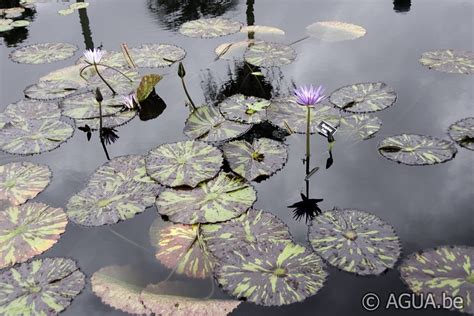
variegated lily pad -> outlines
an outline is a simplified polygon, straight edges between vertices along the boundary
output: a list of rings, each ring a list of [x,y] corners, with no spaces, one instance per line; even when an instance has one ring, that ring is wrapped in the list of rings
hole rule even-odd
[[[428,136],[409,134],[402,134],[400,135],[388,137],[382,140],[378,147],[379,153],[388,159],[408,165],[431,165],[448,161],[454,158],[457,152],[456,147],[453,142]]]
[[[31,85],[27,87],[24,91],[25,96],[32,99],[43,100],[49,100],[60,99],[68,96],[79,91],[83,87],[75,81],[61,80],[49,80],[47,81],[40,81],[36,84]]]
[[[137,71],[127,70],[122,72],[129,78],[127,78],[118,72],[112,69],[104,69],[106,70],[100,71],[100,73],[115,91],[118,94],[122,95],[126,95],[130,93],[135,91],[139,85],[141,78]],[[107,93],[111,92],[111,91],[99,76],[94,76],[89,80],[88,85],[94,92],[96,88],[99,88],[102,92],[107,91]]]
[[[268,177],[270,176],[282,168],[286,162],[288,157],[286,146],[280,142],[265,138],[260,138],[258,139],[254,139],[252,143],[243,140],[230,142],[223,145],[224,155],[229,164],[230,168],[237,174],[250,181],[258,179],[262,177]]]
[[[241,59],[248,47],[249,47],[256,42],[253,40],[246,40],[242,41],[228,43],[224,43],[215,48],[215,54],[217,55],[217,59],[231,60],[236,59]]]
[[[248,48],[244,55],[245,60],[249,63],[256,66],[263,67],[275,67],[289,64],[293,62],[296,58],[297,54],[295,50],[291,47],[280,43],[262,42],[258,42]]]
[[[51,72],[40,78],[39,81],[72,81],[78,84],[79,87],[83,87],[87,85],[87,81],[79,75],[84,65],[74,65],[72,66],[68,66],[64,68],[58,69]],[[91,67],[84,71],[83,75],[86,79],[90,78],[96,74],[95,70]]]
[[[392,227],[384,222],[376,216],[366,212],[353,209],[345,209],[341,210],[336,209],[324,212],[320,215],[314,218],[309,229],[309,240],[315,252],[327,261],[332,265],[342,270],[362,275],[379,275],[388,269],[393,268],[400,254],[400,247],[399,240]]]
[[[358,25],[336,21],[321,21],[312,24],[306,27],[307,33],[311,36],[327,42],[334,42],[347,40],[351,40],[359,38],[366,34],[366,30],[362,27]]]
[[[2,165],[0,165],[0,200],[9,200],[12,205],[17,205],[25,203],[29,199],[33,198],[47,187],[50,181],[52,175],[48,166],[27,162],[15,162]]]
[[[360,140],[364,140],[368,139],[372,137],[379,131],[382,126],[382,121],[377,117],[371,114],[351,114],[349,115],[343,115],[341,118],[341,124],[339,130],[341,134],[346,135],[352,138]]]
[[[5,108],[4,114],[8,119],[9,122],[13,124],[33,120],[37,120],[54,119],[59,120],[61,115],[61,111],[56,103],[51,102],[47,102],[35,100],[24,99],[14,103],[10,104]]]
[[[0,315],[56,315],[68,307],[73,299],[81,292],[85,284],[85,276],[78,268],[73,260],[64,258],[45,258],[22,264],[3,271],[0,276]]]
[[[174,45],[164,44],[144,44],[137,48],[130,48],[130,54],[132,57],[135,64],[139,67],[164,67],[172,65],[173,63],[184,59],[186,54],[185,50],[180,47]]]
[[[47,120],[32,120],[19,124],[6,126],[0,130],[0,149],[11,154],[21,154],[25,155],[32,154],[36,154],[58,148],[61,144],[70,138],[73,134],[74,128],[68,124],[62,121],[45,119]]]
[[[221,169],[223,162],[222,152],[217,148],[204,142],[194,141],[184,141],[171,144],[164,144],[150,151],[146,158],[146,168],[150,177],[162,184],[173,187],[186,185],[185,186],[195,187],[200,182],[213,178]]]
[[[189,224],[204,223],[213,223],[225,221],[236,217],[243,213],[252,206],[256,199],[256,193],[252,186],[243,179],[239,177],[224,173],[220,173],[217,177],[207,182],[199,184],[195,189],[187,190],[166,189],[157,197],[156,204],[159,213],[168,217],[170,221],[177,223]]]
[[[82,119],[99,118],[99,104],[96,100],[95,93],[91,92],[83,93],[68,97],[61,102],[62,114],[74,119]],[[108,93],[103,93],[104,101],[101,103],[103,116],[111,116],[119,113],[123,108],[122,101],[120,96],[113,96]]]
[[[292,243],[272,242],[252,243],[228,254],[220,260],[215,272],[216,278],[225,291],[238,298],[244,298],[248,301],[265,306],[279,306],[303,301],[307,297],[314,295],[321,289],[327,276],[323,268],[323,263],[319,257],[304,247]]]
[[[414,293],[424,295],[432,295],[436,304],[443,307],[443,301],[446,296],[453,298],[462,297],[462,307],[459,311],[470,314],[474,314],[474,247],[460,246],[444,246],[438,248],[425,250],[411,255],[403,261],[399,268],[402,279]]]
[[[212,142],[223,141],[238,137],[245,133],[250,129],[251,125],[248,125],[232,121],[229,121],[224,118],[217,107],[213,106],[201,106],[192,112],[187,119],[184,128],[184,134],[189,137],[194,139]]]
[[[51,248],[57,241],[65,230],[67,223],[67,216],[61,208],[54,208],[41,203],[29,202],[20,206],[8,206],[0,212],[0,269],[18,263],[23,262]]]
[[[384,83],[380,82],[376,82],[374,83],[359,83],[342,87],[333,92],[330,96],[329,101],[336,106],[348,112],[361,113],[368,113],[383,110],[389,107],[395,103],[397,97],[394,91]]]
[[[103,127],[108,128],[114,128],[126,124],[136,117],[137,111],[133,110],[131,111],[125,110],[127,111],[120,111],[115,114],[103,117]],[[93,118],[91,119],[75,119],[76,125],[81,126],[87,125],[93,130],[98,130],[100,125],[100,118]]]
[[[150,236],[151,242],[156,249],[156,257],[160,263],[179,274],[184,274],[187,276],[195,278],[205,278],[211,275],[214,267],[214,259],[209,253],[206,245],[203,241],[198,224],[191,225],[175,224],[164,224],[161,219],[156,219],[150,229]]]
[[[4,113],[0,112],[0,129],[2,129],[6,124],[10,122],[10,120]]]
[[[43,43],[26,46],[19,48],[13,51],[10,55],[10,57],[14,62],[28,64],[36,64],[51,63],[57,61],[64,60],[68,58],[72,57],[78,48],[74,45],[66,43]]]
[[[437,71],[449,73],[474,74],[474,52],[470,51],[454,50],[448,49],[446,50],[431,51],[423,53],[420,59],[420,63],[429,68]]]
[[[270,105],[270,101],[264,99],[251,96],[245,96],[241,94],[236,94],[226,99],[219,104],[219,108],[223,116],[228,120],[235,121],[248,124],[259,123],[266,120],[266,108]]]
[[[131,68],[124,56],[122,52],[102,50],[103,55],[100,63],[107,66],[112,67],[119,69],[124,69]],[[83,56],[76,61],[76,66],[80,67],[80,69],[89,65],[85,60]],[[107,69],[107,68],[99,65],[98,68],[103,71]],[[89,68],[91,72],[96,73],[93,66]]]
[[[185,36],[201,38],[211,38],[223,36],[235,33],[241,29],[242,25],[240,22],[238,22],[222,18],[209,18],[205,19],[201,19],[190,21],[185,23],[180,27],[179,32]]]
[[[465,148],[470,150],[474,150],[474,117],[469,117],[458,121],[451,125],[448,130],[448,133],[451,139],[461,146]]]

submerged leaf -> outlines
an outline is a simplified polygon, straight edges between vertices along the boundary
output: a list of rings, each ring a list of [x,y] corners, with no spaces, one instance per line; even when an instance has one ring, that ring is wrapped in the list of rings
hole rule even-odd
[[[362,27],[358,25],[336,21],[321,21],[312,24],[306,27],[307,33],[311,36],[327,42],[334,42],[347,40],[351,40],[359,38],[366,34],[366,30]]]
[[[28,64],[37,64],[50,63],[66,59],[72,57],[78,48],[74,45],[66,43],[41,43],[22,47],[15,50],[10,54],[10,57],[14,62]]]
[[[219,104],[219,108],[223,116],[228,120],[235,121],[248,124],[259,123],[266,120],[266,108],[270,105],[270,101],[264,99],[251,96],[245,96],[241,94],[237,94],[225,99],[225,100]]]
[[[449,73],[474,74],[474,52],[470,51],[454,50],[448,49],[444,50],[431,51],[423,53],[420,59],[420,63],[429,68],[437,71]]]
[[[244,55],[245,61],[255,66],[262,67],[275,67],[289,64],[293,62],[296,58],[297,54],[295,50],[290,46],[285,45],[280,43],[262,42],[258,42],[248,48]]]
[[[451,139],[461,146],[465,148],[470,150],[474,150],[474,117],[469,117],[458,121],[451,125],[448,130],[448,133]]]
[[[200,19],[187,22],[181,25],[179,32],[185,36],[201,38],[211,38],[223,36],[235,33],[241,29],[242,25],[240,22],[238,22],[222,18],[208,18],[206,19]]]

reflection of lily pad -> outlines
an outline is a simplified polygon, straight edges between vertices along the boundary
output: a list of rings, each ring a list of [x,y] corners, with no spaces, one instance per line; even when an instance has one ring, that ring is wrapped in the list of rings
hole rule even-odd
[[[247,62],[253,65],[261,67],[273,67],[285,65],[292,63],[296,58],[297,55],[295,50],[291,47],[280,43],[260,42],[249,47],[245,53],[244,57]]]
[[[22,204],[28,200],[33,198],[42,191],[44,190],[49,183],[51,178],[51,172],[48,166],[25,162],[14,162],[3,165],[0,165],[0,200],[9,200],[14,205]]]
[[[309,229],[309,240],[315,252],[334,266],[345,271],[352,272],[361,275],[378,275],[384,272],[386,269],[393,268],[400,254],[400,249],[399,240],[392,227],[374,215],[361,211],[352,209],[326,211],[314,218]]]
[[[361,83],[345,86],[334,91],[330,96],[329,101],[336,106],[348,112],[363,113],[373,112],[383,110],[389,107],[395,103],[397,97],[394,91],[384,83],[380,82],[376,82],[374,83]]]
[[[183,49],[179,47],[174,45],[164,44],[144,44],[137,48],[130,48],[130,55],[132,56],[133,60],[138,67],[163,67],[172,65],[173,63],[181,60],[185,58],[186,53]]]
[[[59,119],[61,115],[61,112],[57,104],[52,102],[47,102],[35,100],[24,99],[14,103],[10,104],[5,108],[4,114],[12,124],[32,120]]]
[[[218,173],[222,166],[223,161],[222,152],[217,148],[204,142],[194,141],[185,141],[181,142],[162,145],[150,151],[146,159],[146,166],[148,174],[155,180],[164,185],[175,187],[184,185],[194,187],[201,182],[212,178]]]
[[[82,87],[77,82],[64,80],[50,80],[46,81],[40,81],[36,84],[31,85],[27,87],[24,91],[25,96],[32,99],[45,100],[51,100],[63,98],[72,94],[78,91]]]
[[[110,84],[117,94],[125,95],[135,91],[139,85],[141,77],[137,72],[129,70],[123,72],[128,78],[119,73],[112,69],[107,69],[100,72],[100,74],[104,77],[106,81]],[[108,91],[107,93],[111,91],[99,76],[93,76],[89,81],[88,86],[93,90],[99,87],[102,92]]]
[[[108,128],[114,128],[125,124],[132,120],[137,115],[137,111],[130,111],[121,111],[115,114],[108,116],[103,117],[103,127]],[[87,124],[92,130],[99,130],[100,120],[99,118],[93,118],[91,119],[76,119],[76,126],[83,126]]]
[[[460,311],[470,314],[474,314],[474,304],[473,300],[474,292],[474,247],[460,246],[444,246],[437,248],[427,250],[413,254],[403,261],[400,267],[401,278],[414,293],[424,295],[425,299],[429,295],[433,296],[435,303],[439,306],[443,306],[443,301],[446,296],[453,298],[462,297],[463,306]]]
[[[63,115],[76,119],[80,119],[99,118],[99,104],[96,100],[95,93],[91,92],[88,92],[68,97],[61,102],[61,106]],[[123,107],[121,98],[118,96],[113,97],[109,94],[103,94],[104,99],[102,103],[102,116],[108,116],[116,114],[121,111]]]
[[[250,181],[255,180],[261,177],[267,177],[271,175],[282,168],[286,161],[288,156],[286,146],[280,142],[265,138],[259,138],[250,143],[246,141],[235,141],[224,144],[223,148],[225,157],[228,162],[231,170]]]
[[[474,117],[469,117],[456,122],[449,127],[448,133],[451,139],[463,147],[470,150],[474,150]]]
[[[72,57],[78,48],[74,45],[66,43],[43,43],[26,46],[19,48],[13,51],[10,55],[10,57],[14,62],[28,64],[37,64],[50,63],[66,59]]]
[[[446,49],[448,50],[431,51],[423,53],[420,59],[420,63],[429,68],[435,70],[442,72],[450,73],[473,74],[474,72],[474,52],[470,51],[466,51],[456,50]]]
[[[8,206],[0,212],[0,268],[23,262],[49,249],[56,243],[60,236],[65,230],[67,223],[67,217],[63,210],[59,208],[54,208],[44,204],[29,202],[20,206]]]
[[[240,22],[238,22],[222,18],[209,18],[205,19],[200,19],[187,22],[181,25],[179,32],[184,35],[191,37],[206,38],[211,38],[223,36],[235,33],[241,29],[242,25]]]
[[[197,110],[193,111],[187,119],[185,124],[184,133],[187,136],[194,139],[213,142],[226,140],[238,137],[248,131],[251,126],[233,121],[229,121],[224,118],[216,106],[200,106]]]
[[[377,117],[373,115],[369,114],[351,114],[349,115],[343,115],[341,118],[341,124],[339,130],[341,134],[347,135],[352,138],[363,140],[368,139],[374,136],[380,129],[382,125],[382,121]]]
[[[225,221],[238,216],[243,213],[252,206],[256,199],[256,192],[245,180],[239,177],[224,173],[220,173],[216,178],[198,185],[195,189],[187,190],[165,189],[158,197],[156,201],[156,205],[160,214],[168,217],[170,221],[177,223],[191,224],[200,223],[212,223]]]
[[[291,243],[284,243],[263,242],[251,244],[228,254],[220,260],[215,273],[218,281],[226,292],[239,298],[244,298],[248,301],[265,306],[284,305],[302,301],[306,298],[315,294],[322,288],[327,275],[323,268],[323,263],[319,257],[302,246]]]
[[[362,27],[358,25],[336,21],[320,21],[322,22],[317,22],[310,25],[306,28],[308,34],[313,37],[317,38],[324,41],[331,42],[358,39],[366,34],[366,30]]]
[[[259,123],[266,120],[266,108],[270,105],[270,101],[264,99],[251,96],[245,96],[241,94],[236,94],[226,99],[219,104],[219,108],[222,114],[226,119],[243,123]]]
[[[445,162],[451,160],[456,155],[457,151],[456,146],[450,141],[440,139],[428,136],[409,134],[402,134],[400,135],[388,137],[382,140],[378,147],[379,153],[388,159],[408,165],[430,165]]]
[[[68,307],[73,299],[80,293],[85,284],[85,276],[78,268],[73,260],[64,258],[45,258],[22,264],[4,271],[0,275],[0,287],[2,290],[0,293],[0,314],[5,315],[56,315]]]

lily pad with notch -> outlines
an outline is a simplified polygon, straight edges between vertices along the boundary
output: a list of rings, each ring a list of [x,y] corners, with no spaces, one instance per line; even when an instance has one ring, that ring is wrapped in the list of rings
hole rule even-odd
[[[120,111],[117,113],[105,116],[103,116],[103,128],[113,128],[121,126],[126,124],[137,116],[137,111],[133,110],[132,111],[127,110],[123,111]],[[91,130],[98,130],[100,125],[100,118],[91,118],[89,119],[76,119],[75,121],[77,126],[83,126],[87,124]]]
[[[74,81],[64,80],[47,80],[45,81],[39,81],[38,83],[28,86],[24,91],[25,96],[32,99],[41,100],[52,100],[61,99],[78,92],[84,87],[78,83]]]
[[[17,102],[9,104],[5,109],[3,113],[10,123],[14,124],[34,120],[44,120],[48,119],[55,120],[53,119],[59,120],[61,115],[61,111],[56,103],[52,102],[48,102],[36,100],[27,99],[23,99]]]
[[[50,63],[58,61],[67,59],[73,56],[77,50],[77,46],[71,44],[65,43],[42,43],[21,47],[14,50],[10,55],[10,59],[15,62],[19,63],[28,64],[39,64]]]
[[[296,51],[290,46],[283,44],[279,43],[265,42],[258,42],[253,45],[249,46],[247,50],[244,55],[245,61],[255,66],[268,68],[269,67],[276,67],[286,65],[292,63],[296,59],[297,55]]]
[[[131,70],[124,70],[122,74],[112,69],[104,69],[106,70],[100,71],[100,73],[114,90],[117,94],[126,95],[130,93],[135,91],[138,87],[140,83],[141,78],[138,72]],[[107,93],[112,91],[108,87],[99,76],[94,76],[89,80],[88,85],[89,88],[95,91],[98,87],[102,92],[107,91]]]
[[[218,37],[232,34],[240,31],[242,25],[240,22],[234,21],[228,19],[220,18],[204,18],[187,22],[181,25],[179,32],[183,35],[190,37],[201,38],[205,39]]]
[[[167,44],[144,44],[137,48],[131,48],[129,51],[132,57],[135,64],[139,67],[153,68],[154,67],[163,67],[170,66],[174,63],[182,60],[185,58],[186,54],[185,50],[179,46]]]
[[[306,29],[307,33],[311,36],[327,42],[335,42],[347,40],[351,40],[359,38],[366,34],[366,30],[362,27],[358,25],[337,21],[320,21],[307,26]]]
[[[451,139],[456,142],[460,146],[470,150],[474,150],[474,117],[470,117],[463,119],[456,122],[451,125],[448,130],[448,133]]]
[[[62,114],[73,119],[86,119],[97,118],[100,116],[99,109],[99,103],[98,103],[94,92],[87,92],[68,97],[61,102],[60,106],[62,110]],[[104,99],[101,104],[102,108],[102,115],[105,117],[118,114],[123,108],[122,99],[118,96],[112,96],[112,93],[102,93]]]
[[[470,74],[474,74],[474,52],[470,51],[456,50],[449,49],[443,50],[430,51],[423,53],[419,61],[423,65],[431,69],[438,71],[447,73]]]
[[[241,123],[250,124],[259,123],[266,120],[266,108],[270,105],[270,101],[261,98],[250,96],[245,96],[241,94],[236,94],[226,99],[219,104],[219,108],[222,114],[227,120],[236,121]]]
[[[346,135],[350,138],[353,138],[359,140],[364,140],[372,138],[379,131],[382,126],[382,121],[377,117],[371,114],[350,114],[348,115],[343,115],[341,118],[341,123],[339,129],[340,134]]]

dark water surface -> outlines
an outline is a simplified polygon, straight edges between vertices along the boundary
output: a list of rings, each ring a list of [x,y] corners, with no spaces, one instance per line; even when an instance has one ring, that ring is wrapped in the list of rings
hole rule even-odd
[[[402,257],[420,249],[449,244],[474,246],[473,153],[460,147],[453,161],[434,166],[412,167],[397,164],[381,157],[375,148],[382,137],[407,132],[447,138],[446,131],[451,123],[473,114],[473,76],[437,73],[419,65],[418,58],[425,51],[447,48],[473,50],[473,2],[460,0],[412,1],[410,11],[405,13],[408,1],[390,1],[351,1],[255,0],[253,16],[244,0],[210,1],[90,0],[91,6],[82,14],[82,26],[77,12],[69,16],[59,16],[56,12],[68,4],[59,3],[39,3],[30,28],[17,36],[25,38],[19,45],[54,41],[74,43],[80,47],[75,59],[87,45],[103,45],[106,50],[117,50],[124,41],[130,46],[151,42],[176,44],[187,50],[186,60],[188,88],[196,103],[203,103],[215,96],[215,91],[229,81],[229,70],[234,73],[243,70],[240,62],[214,61],[214,48],[219,44],[245,38],[240,34],[208,40],[186,38],[175,31],[183,22],[205,16],[219,15],[244,22],[255,20],[255,24],[279,27],[287,32],[282,42],[290,43],[304,36],[306,26],[316,21],[337,20],[361,25],[367,29],[367,35],[358,40],[333,43],[326,43],[310,39],[294,45],[298,55],[296,62],[271,73],[274,94],[287,92],[291,81],[301,84],[324,84],[329,92],[346,84],[383,80],[397,92],[398,100],[394,106],[377,114],[383,122],[382,130],[373,139],[361,142],[337,141],[334,150],[334,166],[324,171],[328,145],[319,135],[312,138],[314,163],[322,168],[311,180],[311,197],[324,199],[322,207],[329,209],[334,206],[357,208],[374,213],[393,226],[401,239],[403,250]],[[87,228],[70,224],[58,243],[44,255],[73,257],[88,277],[103,266],[131,264],[142,274],[145,283],[157,283],[170,273],[155,260],[147,229],[158,215],[154,206],[134,218],[112,226],[119,233],[148,249],[143,250],[126,242],[110,232],[108,227]],[[379,277],[357,277],[331,268],[328,280],[320,292],[301,303],[275,308],[266,308],[247,303],[241,304],[231,315],[364,315],[360,301],[365,292],[377,292],[384,299],[391,292],[401,293],[407,290],[395,269]],[[63,208],[71,196],[82,189],[89,175],[106,160],[96,136],[88,143],[83,133],[76,131],[74,137],[55,151],[30,157],[22,157],[0,153],[0,163],[28,160],[47,164],[53,169],[53,179],[48,188],[34,200]],[[167,104],[166,111],[155,120],[144,122],[137,119],[119,129],[120,140],[108,148],[111,155],[142,154],[163,143],[185,140],[182,130],[189,111],[184,107],[185,98],[175,67],[157,70],[166,77],[157,87],[157,92]],[[290,147],[289,161],[284,169],[266,181],[256,185],[258,200],[255,206],[272,212],[288,224],[297,243],[306,244],[307,226],[302,222],[295,222],[287,206],[296,201],[304,187],[304,135],[292,135],[286,139]],[[0,110],[23,97],[23,89],[49,72],[72,64],[74,59],[43,65],[19,65],[7,59],[14,45],[11,38],[0,43]],[[101,302],[91,291],[89,284],[63,315],[122,315]],[[447,311],[392,310],[370,313],[376,315],[448,315]],[[205,297],[210,290],[210,281],[187,281]]]

